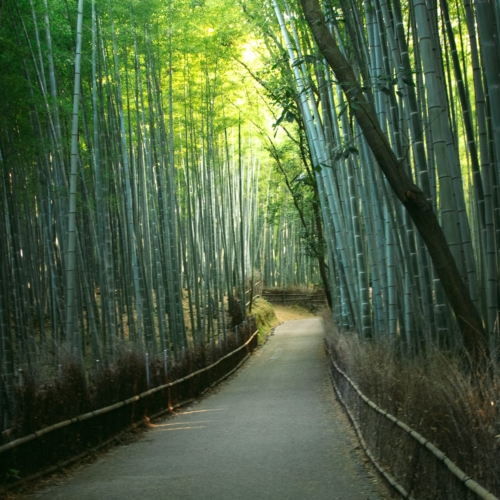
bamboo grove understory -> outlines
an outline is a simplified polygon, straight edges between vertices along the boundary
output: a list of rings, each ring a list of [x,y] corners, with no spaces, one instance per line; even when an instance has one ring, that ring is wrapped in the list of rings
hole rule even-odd
[[[343,329],[356,331],[364,338],[394,338],[407,353],[424,351],[429,344],[449,349],[461,343],[456,322],[422,238],[381,171],[355,114],[366,103],[374,108],[378,127],[387,138],[399,165],[427,197],[438,217],[460,274],[483,321],[491,351],[498,348],[498,253],[499,233],[498,188],[499,170],[497,118],[498,38],[495,7],[488,2],[460,3],[410,1],[402,5],[399,1],[323,2],[320,12],[318,1],[304,0],[301,5],[317,13],[315,24],[327,27],[330,36],[352,68],[358,83],[337,81],[330,64],[316,46],[300,5],[273,0],[260,15],[270,19],[264,31],[276,67],[282,69],[280,86],[268,84],[265,72],[257,76],[272,96],[280,96],[284,111],[299,122],[306,135],[321,201],[334,317]]]
[[[69,4],[34,1],[16,1],[2,7],[2,68],[2,115],[0,128],[1,200],[1,287],[0,295],[1,361],[0,403],[3,430],[9,428],[15,415],[15,392],[28,374],[44,383],[62,375],[66,361],[75,360],[90,374],[114,362],[125,348],[180,363],[187,349],[205,345],[219,345],[247,318],[247,304],[262,273],[270,284],[282,286],[313,282],[317,275],[291,211],[277,206],[287,193],[269,191],[271,181],[258,138],[241,110],[242,86],[230,83],[240,66],[228,57],[228,46],[239,34],[235,21],[218,34],[209,25],[196,28],[189,5],[126,5],[80,1]],[[271,218],[266,202],[273,198],[276,205]],[[184,35],[191,22],[194,33],[187,40]]]
[[[228,333],[246,320],[256,283],[271,287],[324,286],[338,327],[367,339],[392,339],[406,356],[422,353],[431,345],[450,350],[461,345],[457,322],[421,235],[379,168],[355,112],[368,101],[402,171],[424,192],[439,220],[462,279],[483,322],[490,351],[498,349],[500,210],[500,61],[498,5],[479,0],[474,3],[427,0],[324,0],[321,9],[329,32],[354,71],[359,87],[358,95],[348,95],[317,46],[299,3],[279,0],[252,1],[180,0],[119,3],[111,0],[14,0],[0,4],[0,339],[0,409],[3,431],[15,421],[15,392],[27,372],[44,383],[61,375],[66,360],[76,361],[88,375],[115,361],[125,349],[180,362],[188,349],[224,343]]]

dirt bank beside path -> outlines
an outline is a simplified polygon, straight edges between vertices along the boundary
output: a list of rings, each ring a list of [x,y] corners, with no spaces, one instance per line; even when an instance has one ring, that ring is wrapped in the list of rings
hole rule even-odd
[[[306,309],[300,307],[288,306],[272,305],[278,320],[281,323],[288,321],[296,320],[301,319],[312,318],[316,316]]]
[[[349,428],[333,395],[326,367],[321,319],[311,318],[287,322],[279,326],[266,344],[258,350],[235,376],[206,398],[171,417],[158,422],[139,439],[125,446],[117,447],[94,463],[80,468],[60,484],[54,484],[22,498],[49,500],[291,500],[373,500],[380,499],[355,450],[357,444],[350,436]]]

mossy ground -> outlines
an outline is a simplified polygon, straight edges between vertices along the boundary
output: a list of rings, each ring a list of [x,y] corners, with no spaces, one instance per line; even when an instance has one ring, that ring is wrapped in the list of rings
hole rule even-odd
[[[261,344],[265,341],[270,331],[274,328],[279,325],[279,321],[271,304],[262,298],[257,298],[254,302],[250,313],[255,319],[258,331],[258,343]]]
[[[271,330],[283,322],[313,317],[315,316],[312,312],[305,308],[296,305],[292,306],[271,305],[271,304],[262,298],[257,298],[254,302],[251,313],[251,315],[255,317],[257,327],[259,332],[258,336],[259,344],[264,343]]]

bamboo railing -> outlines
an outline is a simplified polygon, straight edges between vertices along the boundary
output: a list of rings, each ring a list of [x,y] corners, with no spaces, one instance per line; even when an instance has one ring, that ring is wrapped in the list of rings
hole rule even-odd
[[[31,463],[30,475],[7,485],[11,488],[51,472],[60,467],[65,466],[102,447],[115,439],[117,434],[121,434],[125,427],[125,432],[142,424],[146,413],[139,404],[139,411],[129,410],[125,417],[122,413],[126,408],[166,391],[166,397],[161,399],[160,410],[153,414],[147,412],[149,419],[156,418],[179,407],[190,403],[229,376],[246,361],[256,346],[258,331],[254,331],[243,344],[211,364],[174,381],[160,385],[111,405],[85,413],[49,426],[19,438],[0,446],[0,474],[4,473],[6,469],[21,469],[19,463],[28,460],[34,462],[40,451],[47,446],[51,449],[42,451],[42,455],[51,456],[50,466],[41,472],[36,470],[50,464],[41,464],[37,468]],[[70,427],[89,423],[100,418],[114,421],[110,428],[108,420],[103,425],[103,432],[108,434],[101,437],[92,436],[93,443],[98,442],[96,446],[88,445],[84,453],[77,454],[55,466],[53,464],[58,459],[58,452],[73,435],[73,442],[99,429],[99,424],[83,429],[79,427],[70,434],[58,435],[58,431],[63,432]],[[184,397],[179,401],[175,401],[171,393],[172,389],[192,383],[193,391],[179,391],[184,395],[188,392],[188,398]],[[145,407],[158,408],[158,402]],[[224,366],[236,355],[236,359],[227,366]],[[46,439],[54,434],[49,444]],[[120,427],[122,421],[129,423]],[[243,349],[247,351],[246,356],[242,354]],[[111,435],[110,439],[102,440]],[[203,377],[202,384],[199,377]],[[133,424],[129,425],[132,418]],[[38,446],[37,441],[42,441]],[[34,444],[36,449],[31,449]]]
[[[334,360],[332,356],[327,342],[325,341],[326,348],[328,355],[330,370],[330,375],[334,389],[340,401],[344,407],[354,427],[359,439],[361,446],[372,463],[393,488],[397,490],[404,498],[413,498],[397,480],[382,467],[376,459],[366,443],[358,423],[341,392],[336,382],[332,370],[334,370],[347,382],[350,387],[357,395],[361,401],[375,412],[387,419],[402,430],[426,449],[436,460],[444,465],[449,471],[467,490],[475,495],[475,497],[485,500],[500,500],[495,495],[488,491],[462,470],[453,462],[433,443],[403,422],[398,419],[388,412],[377,405],[361,392],[358,387],[345,372],[344,373]]]
[[[323,291],[306,292],[272,289],[263,289],[261,297],[272,304],[280,304],[284,306],[286,305],[297,304],[304,306],[313,306],[317,307],[327,304],[325,295]]]

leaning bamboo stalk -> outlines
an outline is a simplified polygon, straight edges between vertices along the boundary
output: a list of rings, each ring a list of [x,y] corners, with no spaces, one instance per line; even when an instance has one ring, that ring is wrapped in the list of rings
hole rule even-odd
[[[398,198],[409,212],[428,248],[437,272],[460,327],[464,344],[472,356],[476,364],[475,368],[480,369],[480,362],[488,350],[482,321],[465,285],[442,229],[429,201],[408,175],[400,166],[386,136],[380,127],[372,105],[366,99],[351,66],[346,60],[325,24],[324,17],[317,0],[302,0],[303,10],[320,49],[334,70],[337,77],[353,108],[353,112],[381,168]]]

